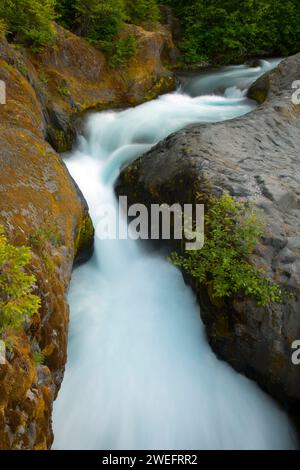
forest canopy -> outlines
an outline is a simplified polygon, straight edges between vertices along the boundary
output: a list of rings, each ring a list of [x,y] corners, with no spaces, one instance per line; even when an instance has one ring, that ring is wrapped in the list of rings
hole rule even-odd
[[[184,61],[189,64],[205,61],[214,62],[238,62],[247,57],[267,55],[289,55],[300,51],[300,9],[299,0],[163,0],[159,2],[155,0],[1,0],[0,9],[0,31],[6,30],[8,38],[25,45],[36,51],[50,43],[55,37],[54,20],[76,33],[85,37],[94,44],[106,45],[114,39],[126,22],[140,25],[153,24],[164,20],[160,8],[161,3],[171,7],[179,20],[181,27],[181,35],[178,46],[183,54]],[[131,40],[128,47],[133,48]]]
[[[269,55],[289,55],[300,51],[300,5],[299,0],[164,0],[164,3],[172,7],[175,13],[181,22],[182,32],[182,40],[180,45],[187,63],[199,62],[205,60],[212,62],[237,62],[248,56]]]

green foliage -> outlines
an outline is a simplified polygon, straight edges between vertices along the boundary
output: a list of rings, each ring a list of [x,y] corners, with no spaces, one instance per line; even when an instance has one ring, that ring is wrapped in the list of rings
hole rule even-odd
[[[157,1],[155,0],[125,0],[126,11],[130,22],[134,24],[141,24],[145,22],[155,22],[159,21],[160,17],[160,13]]]
[[[56,0],[56,5],[57,21],[64,27],[68,29],[73,29],[73,26],[75,22],[76,13],[75,6],[75,1],[73,0]]]
[[[27,67],[23,64],[20,64],[18,67],[18,69],[23,76],[26,77],[27,77],[28,71]]]
[[[57,225],[48,221],[44,221],[43,225],[41,226],[31,234],[29,239],[31,247],[38,252],[48,273],[53,273],[55,270],[55,264],[51,255],[48,244],[51,244],[52,246],[57,248],[63,244],[63,241],[61,233]]]
[[[45,86],[48,84],[48,79],[46,75],[44,70],[42,69],[41,69],[38,75],[38,79],[41,84]]]
[[[205,60],[216,62],[237,62],[248,56],[253,56],[262,54],[285,55],[295,53],[300,50],[300,9],[299,0],[164,0],[164,2],[174,7],[176,13],[182,24],[183,36],[181,46],[186,62],[193,63]]]
[[[108,54],[109,58],[109,63],[113,68],[122,66],[133,56],[137,53],[137,43],[136,38],[132,35],[128,35],[127,37],[118,39],[114,41],[107,41],[101,43],[103,50]]]
[[[57,86],[57,90],[60,95],[60,96],[65,97],[66,97],[70,94],[69,93],[67,86],[63,84],[60,84]]]
[[[181,22],[183,35],[180,46],[184,54],[185,61],[190,64],[208,60],[214,62],[239,62],[247,56],[253,56],[270,54],[277,55],[285,55],[298,52],[300,48],[300,11],[299,0],[163,0],[159,2],[155,0],[0,0],[0,37],[6,33],[17,42],[29,46],[36,52],[51,42],[56,33],[51,22],[55,19],[64,26],[85,37],[93,44],[105,44],[115,38],[126,21],[136,24],[152,24],[160,20],[159,3],[165,3],[173,7],[177,16]],[[124,48],[122,44],[116,47],[116,61]]]
[[[58,16],[58,20],[63,26],[76,31],[93,41],[104,40],[111,38],[118,33],[124,21],[127,21],[134,24],[151,23],[159,21],[160,17],[160,13],[157,0],[57,0],[56,9]]]
[[[7,26],[4,20],[0,18],[0,39],[3,39],[5,36],[7,32]]]
[[[32,293],[35,282],[35,277],[26,273],[25,269],[31,258],[31,253],[29,247],[16,247],[8,243],[2,227],[0,225],[0,334],[4,333],[7,328],[20,328],[24,322],[29,320],[31,316],[38,312],[40,305],[40,298]]]
[[[72,29],[79,34],[87,38],[89,42],[100,47],[108,55],[109,63],[112,67],[119,67],[126,63],[126,61],[136,53],[137,48],[136,39],[132,34],[125,37],[117,37],[125,21],[129,19],[127,7],[129,3],[129,8],[132,13],[136,13],[136,20],[141,21],[146,18],[146,10],[144,1],[139,0],[135,3],[135,10],[133,7],[133,2],[129,2],[122,0],[57,0],[57,8],[60,23]],[[63,97],[65,95],[62,90],[58,90]],[[158,17],[154,13],[154,8],[152,17]],[[151,10],[153,7],[152,3],[156,3],[151,0]]]
[[[75,21],[78,26],[78,32],[85,37],[89,39],[90,42],[95,43],[111,39],[118,33],[126,17],[125,13],[124,0],[74,0],[75,17]]]
[[[35,53],[52,41],[55,35],[55,31],[52,22],[55,17],[55,0],[1,0],[0,7],[0,20],[6,23],[9,34],[17,43],[21,43],[31,47]]]
[[[40,351],[34,351],[32,354],[34,362],[38,365],[43,365],[45,362],[45,358],[44,354]]]
[[[48,223],[50,222],[45,222],[43,226],[40,227],[36,230],[30,235],[30,245],[35,248],[44,248],[47,241],[53,245],[53,246],[58,247],[62,244],[62,237],[59,229],[56,224]]]
[[[273,301],[279,303],[282,299],[281,291],[278,286],[265,277],[263,271],[256,268],[250,263],[249,258],[256,246],[258,239],[263,235],[264,225],[258,212],[247,204],[237,202],[228,195],[212,199],[205,217],[205,242],[202,250],[184,252],[184,254],[172,253],[171,260],[174,264],[182,268],[201,284],[210,285],[214,298],[230,297],[235,293],[241,290],[248,296],[255,298],[259,305],[265,305]]]

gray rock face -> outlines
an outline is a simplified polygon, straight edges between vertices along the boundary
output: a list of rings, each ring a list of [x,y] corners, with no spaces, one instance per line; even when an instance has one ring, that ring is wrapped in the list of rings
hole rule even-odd
[[[206,325],[209,339],[214,350],[236,368],[257,381],[276,398],[292,407],[295,412],[300,402],[300,366],[292,365],[292,341],[300,338],[300,198],[300,106],[292,103],[292,82],[300,79],[300,53],[284,61],[273,71],[256,82],[249,92],[250,96],[264,102],[253,112],[240,118],[221,123],[192,126],[171,136],[127,169],[121,176],[118,188],[119,193],[127,193],[132,201],[191,203],[197,190],[206,197],[228,192],[236,198],[252,199],[257,206],[264,210],[267,224],[266,234],[257,248],[253,263],[266,269],[267,273],[289,293],[283,305],[274,304],[264,308],[258,306],[251,300],[238,296],[222,306],[213,305],[204,287],[194,286],[200,301],[202,317]]]

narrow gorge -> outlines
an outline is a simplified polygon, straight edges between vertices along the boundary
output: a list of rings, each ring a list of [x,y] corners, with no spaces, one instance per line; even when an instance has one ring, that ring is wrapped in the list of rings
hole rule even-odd
[[[217,459],[208,450],[299,450],[300,430],[300,9],[297,0],[13,0],[0,0],[0,446],[2,466],[14,456],[45,460],[69,458],[68,463],[87,463],[144,464],[150,450],[154,464],[175,455],[175,463],[191,463],[191,450],[199,465],[199,455]],[[274,453],[278,465],[290,454]],[[198,249],[186,249],[192,235]],[[248,459],[245,453],[237,454],[243,465]]]
[[[292,425],[277,405],[254,384],[217,359],[209,348],[195,298],[179,272],[167,262],[164,252],[148,251],[135,240],[105,240],[97,238],[97,224],[101,218],[101,205],[116,206],[113,186],[121,169],[168,135],[192,123],[224,121],[254,111],[256,104],[247,98],[247,87],[280,61],[263,62],[255,67],[230,67],[218,72],[203,73],[188,80],[178,91],[134,108],[119,112],[104,112],[90,116],[77,150],[65,159],[68,169],[87,199],[96,231],[94,256],[89,263],[75,271],[70,290],[71,325],[70,330],[69,359],[63,384],[54,408],[54,449],[196,449],[285,449],[297,447],[297,440]],[[167,163],[168,149],[160,166],[147,155],[138,161],[153,164],[158,178],[163,178],[165,173],[185,166]],[[141,183],[130,178],[139,168],[134,165],[124,172],[123,181],[134,181],[127,191],[136,201],[145,200],[144,194],[137,193]],[[146,173],[150,185],[158,183],[149,169]],[[148,201],[155,191],[149,190]],[[189,140],[185,140],[185,146],[189,146]],[[126,218],[120,222],[126,226]],[[157,149],[165,145],[164,140]],[[189,89],[194,96],[187,94]]]

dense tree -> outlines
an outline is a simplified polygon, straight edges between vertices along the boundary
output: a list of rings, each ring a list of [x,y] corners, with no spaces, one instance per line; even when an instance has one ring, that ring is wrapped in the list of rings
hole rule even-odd
[[[125,12],[124,0],[74,0],[75,18],[80,33],[95,42],[100,41],[104,41],[111,38],[118,33],[126,17]]]
[[[180,21],[182,28],[182,39],[180,44],[186,63],[196,63],[204,59],[214,62],[238,62],[248,56],[267,55],[271,54],[278,55],[291,54],[300,51],[300,9],[299,0],[159,0],[87,0],[0,0],[0,35],[6,30],[9,37],[36,50],[50,43],[54,35],[53,19],[57,19],[62,25],[85,37],[92,42],[108,47],[108,42],[117,36],[125,21],[137,24],[155,23],[160,17],[159,2],[172,6]],[[118,50],[125,50],[124,43]]]
[[[56,0],[56,4],[57,20],[63,26],[72,30],[75,22],[76,11],[75,8],[75,0]]]
[[[240,61],[246,56],[252,56],[262,54],[291,54],[300,50],[300,9],[299,0],[164,0],[164,2],[173,7],[182,24],[183,36],[181,46],[187,62],[196,62],[200,60],[221,61]]]
[[[58,19],[63,25],[75,30],[93,40],[103,40],[116,34],[125,20],[134,24],[141,24],[147,22],[158,22],[160,15],[159,8],[156,0],[57,0],[57,5]]]
[[[155,22],[159,21],[160,13],[158,4],[156,0],[125,0],[126,6],[126,11],[128,15],[130,22],[136,24],[140,24],[144,22]]]
[[[18,42],[23,43],[30,46],[34,49],[38,49],[49,43],[53,39],[55,32],[51,21],[55,18],[55,0],[1,0],[0,7],[0,18],[5,22],[10,35]]]

